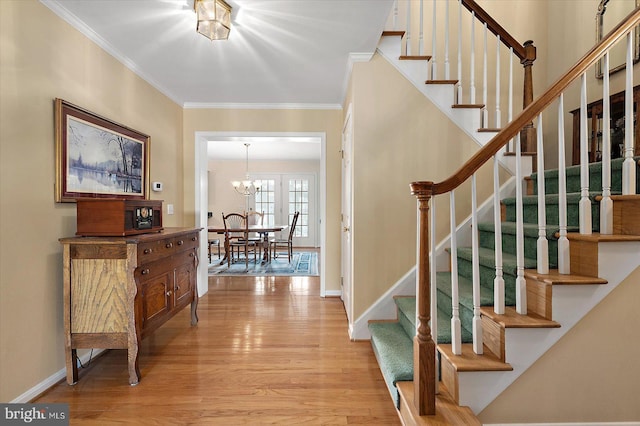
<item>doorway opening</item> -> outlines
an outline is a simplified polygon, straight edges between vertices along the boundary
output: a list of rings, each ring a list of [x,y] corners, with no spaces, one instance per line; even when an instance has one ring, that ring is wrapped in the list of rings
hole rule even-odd
[[[242,145],[242,150],[246,149],[243,144],[247,142],[252,143],[249,153],[250,163],[258,160],[260,148],[268,147],[268,155],[272,159],[291,159],[292,156],[303,155],[310,143],[318,143],[320,150],[319,178],[305,174],[285,173],[293,178],[293,191],[287,191],[287,198],[293,196],[293,206],[303,207],[303,203],[296,203],[296,197],[309,196],[308,190],[309,180],[313,181],[312,188],[315,206],[306,205],[313,212],[307,212],[307,220],[313,222],[306,225],[309,232],[309,224],[315,229],[313,239],[305,242],[320,249],[320,294],[323,298],[326,294],[325,275],[325,250],[326,232],[325,228],[326,208],[326,136],[324,132],[281,133],[267,132],[195,132],[195,200],[196,226],[202,228],[200,247],[200,253],[206,253],[206,249],[209,205],[209,152],[224,149],[233,143]],[[198,291],[201,296],[208,291],[208,276],[206,262],[200,262],[198,274]],[[264,174],[251,173],[252,178],[259,179],[265,178]],[[255,209],[255,199],[245,202],[248,211],[250,203]],[[282,201],[281,205],[289,205]],[[285,144],[290,148],[284,149]],[[303,180],[307,182],[305,187]]]

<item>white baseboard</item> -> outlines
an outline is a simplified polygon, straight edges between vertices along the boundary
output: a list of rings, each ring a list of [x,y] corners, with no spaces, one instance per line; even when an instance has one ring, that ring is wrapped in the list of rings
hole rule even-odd
[[[14,399],[9,403],[28,403],[58,383],[66,378],[66,366],[36,385]],[[94,349],[93,353],[88,352],[79,358],[83,365],[84,364],[88,363],[91,357],[93,360],[107,350],[105,349]]]

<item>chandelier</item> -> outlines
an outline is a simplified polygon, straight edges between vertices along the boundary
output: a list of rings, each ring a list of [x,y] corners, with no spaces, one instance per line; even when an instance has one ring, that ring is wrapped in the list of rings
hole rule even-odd
[[[194,7],[197,17],[197,32],[212,40],[225,40],[229,37],[231,22],[231,7],[223,0],[194,0]]]
[[[261,181],[251,181],[249,177],[249,156],[248,151],[250,144],[246,143],[244,144],[246,151],[246,171],[245,180],[241,181],[233,181],[232,184],[234,189],[240,194],[245,196],[249,196],[254,194],[260,190],[261,185]]]

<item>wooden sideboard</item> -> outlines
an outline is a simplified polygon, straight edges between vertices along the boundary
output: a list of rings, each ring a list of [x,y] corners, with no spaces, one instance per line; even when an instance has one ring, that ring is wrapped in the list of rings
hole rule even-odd
[[[199,228],[165,228],[163,232],[136,235],[128,237],[83,237],[63,238],[59,240],[63,247],[63,266],[65,347],[67,378],[68,384],[74,384],[78,381],[77,348],[127,349],[129,382],[133,386],[141,380],[138,365],[138,348],[141,340],[160,326],[182,309],[191,303],[191,325],[197,325],[197,304],[196,271],[198,263]]]
[[[603,104],[602,100],[598,100],[587,105],[587,112],[588,128],[587,132],[588,144],[588,153],[589,163],[594,162],[601,161],[602,135]],[[621,146],[624,142],[624,122],[623,118],[625,113],[625,91],[610,96],[610,112],[611,122],[610,126],[611,134],[611,158],[613,159],[622,157],[624,153]],[[640,129],[638,117],[640,113],[640,86],[633,87],[633,116],[634,126],[633,130],[634,146],[634,156],[640,156]],[[573,148],[572,161],[572,165],[580,164],[580,108],[570,112],[573,116],[573,139],[572,144]]]

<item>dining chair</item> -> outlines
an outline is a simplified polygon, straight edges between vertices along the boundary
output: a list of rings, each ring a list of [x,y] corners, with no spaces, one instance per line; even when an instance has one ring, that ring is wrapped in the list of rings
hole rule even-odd
[[[254,211],[252,210],[247,213],[247,217],[249,226],[254,225],[263,225],[264,215],[264,211],[260,212]],[[252,231],[249,235],[249,241],[254,242],[257,246],[262,240],[261,235]]]
[[[290,226],[288,238],[286,239],[281,239],[275,238],[269,241],[269,262],[272,256],[271,253],[273,248],[273,258],[277,258],[277,248],[287,248],[288,258],[290,264],[293,252],[293,238],[295,231],[295,229],[300,212],[296,211],[293,216],[292,222]]]
[[[228,266],[230,267],[234,257],[234,249],[237,249],[238,255],[238,261],[240,258],[240,249],[244,247],[245,265],[248,270],[248,254],[253,251],[254,257],[254,262],[257,261],[257,252],[255,243],[251,242],[249,239],[249,233],[247,216],[239,213],[232,213],[225,215],[222,213],[225,232],[225,250],[228,246],[227,255]]]

